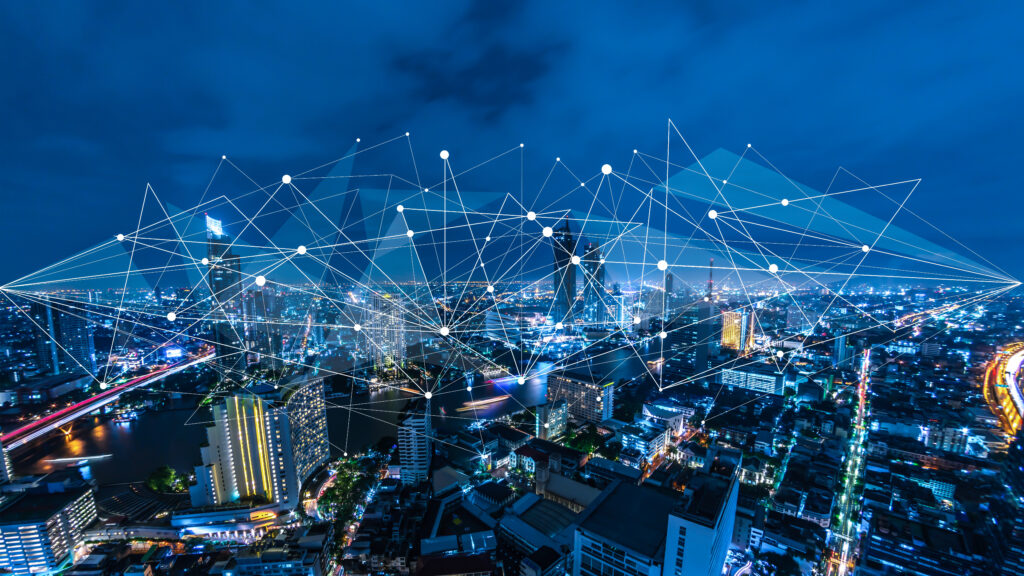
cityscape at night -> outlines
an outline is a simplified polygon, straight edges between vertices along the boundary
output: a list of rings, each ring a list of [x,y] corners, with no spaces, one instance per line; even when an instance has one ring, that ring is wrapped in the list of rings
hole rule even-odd
[[[7,74],[3,171],[5,267],[0,273],[0,574],[56,576],[935,576],[1024,574],[1024,298],[1015,138],[1020,129],[1019,7],[936,5],[638,6],[444,2],[434,5],[284,7],[186,3],[173,6],[3,5]]]

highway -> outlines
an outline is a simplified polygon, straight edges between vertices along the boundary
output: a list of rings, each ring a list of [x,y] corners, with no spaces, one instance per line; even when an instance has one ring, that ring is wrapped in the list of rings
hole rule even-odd
[[[209,352],[202,356],[185,360],[123,383],[103,391],[87,399],[48,415],[9,432],[0,437],[4,450],[11,451],[30,443],[79,418],[95,411],[115,401],[124,393],[147,385],[211,359],[215,354]]]
[[[1004,347],[989,364],[985,372],[983,389],[985,398],[993,413],[999,417],[1005,431],[1009,434],[1014,434],[1021,429],[1024,422],[1024,397],[1018,375],[1024,362],[1024,342],[1015,342]]]
[[[827,560],[827,574],[842,576],[852,572],[852,555],[857,550],[859,518],[855,518],[860,508],[860,497],[857,491],[857,483],[863,469],[864,443],[866,436],[865,420],[867,411],[867,398],[870,373],[870,350],[865,350],[862,356],[857,393],[858,397],[858,406],[853,422],[853,434],[849,443],[842,488],[839,498],[839,515],[838,524],[833,526],[829,552],[826,556]]]

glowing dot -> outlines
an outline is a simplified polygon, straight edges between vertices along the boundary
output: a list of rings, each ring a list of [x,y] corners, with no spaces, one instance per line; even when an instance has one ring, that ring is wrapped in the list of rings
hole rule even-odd
[[[448,160],[450,153],[446,150],[442,150],[440,153],[440,158],[444,160]]]
[[[306,254],[307,250],[307,249],[304,245],[300,245],[297,249],[297,253],[301,255],[302,255]]]
[[[575,255],[573,255],[571,259],[572,264],[576,265],[580,264],[581,260],[579,256]]]
[[[491,239],[490,235],[485,237],[485,242],[489,242]]]
[[[723,182],[722,180],[723,185],[727,184],[727,180],[723,179]]]
[[[521,376],[517,378],[517,384],[521,385],[525,384],[525,378]]]
[[[356,142],[358,143],[362,141],[361,140],[360,138],[356,138]]]
[[[864,253],[868,253],[869,252],[871,248],[867,245],[862,245],[861,249]]]
[[[784,356],[784,351],[780,350],[778,351],[777,352],[777,357],[779,358],[783,358]]]
[[[779,268],[778,269],[778,265],[774,263],[770,265],[768,269],[770,273],[774,274],[778,272]]]
[[[580,185],[580,187],[585,187],[585,183],[581,182]]]
[[[226,155],[222,155],[222,160],[226,160]]]
[[[125,240],[125,236],[122,234],[117,234],[116,238],[119,242],[123,242]]]
[[[550,227],[544,227],[542,231],[544,237],[551,237],[553,233],[553,229]]]
[[[660,333],[659,331],[659,338],[663,339],[667,338],[667,334],[665,331],[661,331]]]
[[[637,148],[636,150],[635,148],[633,151],[634,154],[637,154],[638,152]]]
[[[562,322],[558,322],[554,325],[557,330],[561,330],[564,328],[564,324]]]
[[[781,205],[784,206],[784,207],[789,205],[789,200],[785,198],[781,200]]]
[[[354,331],[358,332],[361,331],[362,327],[360,324],[355,324],[353,327]]]
[[[429,188],[424,188],[424,192],[429,192]]]
[[[260,275],[256,277],[255,281],[256,285],[261,287],[265,285],[266,283],[266,279],[264,276]]]
[[[612,170],[612,168],[610,164],[603,164],[601,168],[601,172],[606,175],[607,175],[611,174]]]
[[[549,423],[544,423],[543,427],[545,428],[549,428]]]
[[[634,316],[633,319],[633,323],[636,324],[640,324],[641,322],[641,318],[638,316]]]
[[[291,176],[286,174],[282,178],[282,182],[285,184],[290,184],[292,178]]]
[[[405,134],[406,137],[410,136],[410,134],[411,133],[407,132]]]
[[[659,260],[657,264],[658,269],[663,271],[668,269],[668,263],[664,260]]]
[[[450,329],[446,326],[444,326],[440,328],[439,333],[441,336],[448,336],[450,332]]]
[[[527,219],[533,222],[536,218],[536,213],[533,211],[529,211],[527,214]]]
[[[520,146],[520,148],[523,148],[524,147],[524,143],[521,143]]]
[[[410,229],[406,233],[407,237],[412,238],[414,235],[414,231]]]
[[[480,263],[480,268],[485,268],[485,263],[483,262]]]
[[[466,389],[468,391],[472,391],[472,386],[467,386]]]
[[[424,395],[424,398],[429,400],[430,399],[432,398],[432,394],[430,391],[426,391]]]
[[[400,204],[396,208],[397,212],[401,213],[404,212],[404,206]]]
[[[173,322],[176,320],[176,313],[174,312],[169,312],[166,317],[168,321]]]
[[[556,162],[560,162],[560,157],[556,157]]]
[[[713,220],[717,218],[718,214],[716,210],[710,210],[708,213],[708,217]]]
[[[602,258],[599,260],[600,264],[605,264],[605,260],[606,259]]]
[[[210,262],[208,258],[205,257],[201,259],[201,264],[204,265],[209,265]]]
[[[752,146],[749,142],[747,145],[747,148],[750,148]]]
[[[487,292],[489,293],[493,293],[494,291],[494,286],[492,285],[488,285],[487,288]]]

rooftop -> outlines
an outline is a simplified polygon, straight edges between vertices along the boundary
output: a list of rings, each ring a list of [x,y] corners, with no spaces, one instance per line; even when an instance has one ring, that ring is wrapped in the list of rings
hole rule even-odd
[[[666,527],[669,513],[678,502],[678,496],[672,493],[654,488],[634,485],[627,483],[615,483],[610,486],[594,504],[583,513],[580,529],[587,533],[598,536],[649,558],[658,558],[664,544]]]

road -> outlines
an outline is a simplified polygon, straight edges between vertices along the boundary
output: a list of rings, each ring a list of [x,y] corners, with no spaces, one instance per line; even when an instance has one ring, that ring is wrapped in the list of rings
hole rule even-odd
[[[89,398],[34,421],[3,435],[0,439],[5,450],[12,451],[42,437],[59,428],[116,401],[123,393],[145,386],[186,369],[204,362],[212,358],[214,354],[210,352],[201,356],[185,360],[104,390]]]
[[[860,497],[857,491],[857,484],[864,468],[864,443],[866,436],[865,422],[867,410],[867,398],[870,374],[870,350],[865,349],[862,356],[857,392],[858,400],[856,413],[853,419],[853,432],[848,447],[842,490],[839,497],[839,523],[833,527],[833,532],[827,555],[827,574],[842,576],[852,572],[851,558],[858,546],[858,513],[860,509]]]

